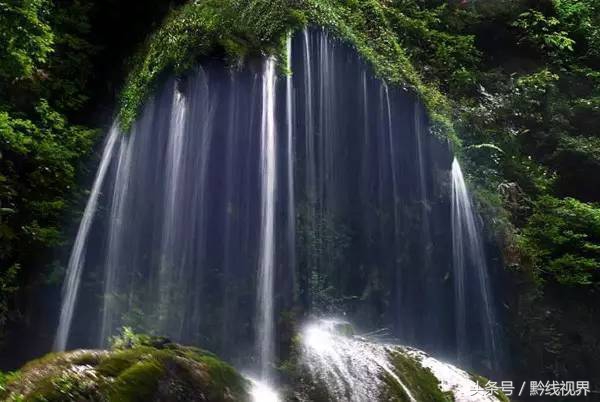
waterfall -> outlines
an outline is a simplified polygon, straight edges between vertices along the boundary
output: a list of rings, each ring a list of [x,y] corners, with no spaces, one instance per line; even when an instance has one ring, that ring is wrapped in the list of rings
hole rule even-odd
[[[492,328],[494,301],[489,291],[484,265],[473,263],[485,259],[482,240],[472,233],[478,228],[462,221],[475,218],[466,194],[448,191],[447,180],[453,159],[446,143],[428,134],[429,121],[416,95],[381,81],[351,47],[324,30],[309,28],[287,38],[287,61],[292,74],[277,80],[276,59],[249,62],[233,69],[224,62],[210,57],[184,75],[164,79],[141,111],[131,133],[120,138],[117,129],[111,130],[69,263],[56,347],[64,349],[67,337],[74,347],[100,347],[124,325],[140,332],[166,336],[176,342],[200,346],[221,355],[236,366],[252,371],[266,383],[272,382],[271,368],[279,362],[275,344],[284,347],[293,323],[298,316],[316,314],[343,316],[369,330],[386,328],[392,338],[435,354],[469,356],[475,369],[495,359],[492,355],[481,357],[497,341],[488,329],[485,338],[479,328]]]
[[[496,365],[498,360],[496,325],[495,315],[493,310],[491,289],[488,274],[488,267],[481,235],[460,165],[458,161],[454,159],[451,172],[452,180],[452,240],[455,298],[456,333],[458,361],[464,364],[470,365],[469,346],[469,312],[474,303],[480,304],[481,326],[480,333],[484,340],[485,350],[490,366]],[[467,287],[472,278],[474,290]]]
[[[109,133],[104,148],[98,171],[97,171],[92,190],[81,221],[67,268],[67,275],[63,287],[63,292],[62,305],[58,327],[53,350],[62,351],[66,348],[81,282],[81,277],[84,264],[88,237],[96,211],[101,189],[113,155],[113,151],[120,134],[115,122]]]
[[[258,281],[258,315],[257,320],[259,344],[259,354],[261,373],[264,380],[269,377],[270,366],[274,361],[274,276],[275,254],[275,216],[277,159],[276,150],[276,133],[275,110],[276,101],[275,86],[276,81],[275,60],[271,58],[266,62],[263,77],[263,91],[261,141],[261,220],[260,249]]]

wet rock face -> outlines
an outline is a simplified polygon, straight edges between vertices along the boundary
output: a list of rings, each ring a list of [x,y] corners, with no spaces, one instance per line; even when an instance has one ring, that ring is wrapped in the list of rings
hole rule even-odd
[[[17,374],[11,375],[4,387],[0,386],[0,399],[7,401],[115,401],[123,402],[144,401],[207,401],[224,402],[249,400],[248,391],[249,383],[231,367],[209,353],[196,348],[186,347],[166,342],[154,342],[153,346],[145,344],[109,351],[82,350],[49,355],[26,365]]]
[[[301,401],[342,401],[351,402],[374,401],[398,401],[415,402],[419,401],[446,402],[490,402],[507,401],[502,393],[488,395],[473,393],[477,386],[476,381],[486,383],[483,378],[475,378],[468,373],[454,366],[436,359],[419,350],[403,346],[378,342],[367,337],[354,335],[351,325],[343,321],[331,320],[322,320],[306,325],[297,338],[293,360],[289,366],[293,385],[289,399]]]

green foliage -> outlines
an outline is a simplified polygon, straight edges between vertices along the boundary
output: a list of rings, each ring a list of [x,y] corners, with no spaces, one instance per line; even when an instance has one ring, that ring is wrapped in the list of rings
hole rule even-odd
[[[593,60],[597,61],[600,56],[600,6],[596,0],[553,0],[558,18],[569,33],[583,57],[587,60]]]
[[[53,50],[54,35],[48,23],[48,16],[49,2],[45,0],[8,0],[0,2],[0,77],[7,79],[15,79],[30,78],[47,60],[49,55]]]
[[[76,187],[76,168],[82,156],[88,154],[97,131],[78,126],[69,125],[64,116],[53,110],[46,101],[42,100],[35,109],[32,119],[14,118],[7,113],[0,112],[0,144],[3,150],[0,167],[4,181],[0,195],[2,206],[10,211],[0,222],[2,237],[7,240],[0,247],[0,257],[5,261],[20,261],[20,256],[14,255],[16,246],[43,247],[58,246],[63,240],[60,230],[61,219],[66,207],[65,191]]]
[[[448,25],[457,24],[469,24],[474,18],[463,10],[449,7],[445,4],[430,8],[420,7],[418,2],[402,0],[396,0],[386,11],[390,18],[391,25],[403,48],[407,51],[425,79],[434,82],[439,82],[440,87],[446,91],[451,89],[467,92],[473,89],[476,79],[472,72],[480,61],[480,52],[475,46],[474,35],[461,34],[448,32]]]
[[[120,329],[120,334],[115,336],[111,338],[111,348],[114,350],[120,350],[127,349],[140,346],[145,345],[150,341],[150,337],[146,335],[140,334],[135,333],[130,327],[124,327]]]
[[[552,73],[549,69],[545,68],[540,71],[527,75],[522,76],[517,79],[514,89],[514,97],[513,106],[519,105],[517,109],[518,113],[522,115],[526,113],[530,113],[529,118],[537,119],[540,123],[542,119],[541,113],[544,111],[543,107],[547,97],[552,91],[556,89],[556,84],[560,77],[558,74]]]
[[[83,36],[88,32],[87,13],[89,8],[83,0],[68,0],[57,7],[49,0],[10,0],[0,2],[0,126],[0,339],[7,319],[18,316],[18,306],[14,305],[12,296],[21,285],[22,279],[30,274],[44,271],[44,264],[48,263],[50,250],[65,243],[65,237],[62,229],[67,211],[74,206],[78,179],[77,171],[83,161],[89,154],[96,138],[96,131],[82,126],[72,124],[66,113],[80,111],[88,97],[83,90],[91,71],[89,58],[92,48]]]
[[[519,15],[517,20],[513,24],[513,26],[519,28],[525,33],[521,42],[529,42],[534,48],[538,48],[551,53],[557,54],[563,51],[573,51],[574,40],[570,38],[568,32],[561,30],[561,24],[560,20],[552,16],[545,16],[542,12],[535,10],[529,10]]]
[[[540,289],[548,282],[579,286],[594,283],[596,258],[592,251],[600,242],[599,237],[577,222],[583,216],[587,216],[597,207],[580,201],[600,202],[600,167],[597,123],[600,119],[598,57],[598,31],[599,11],[597,2],[588,0],[535,2],[524,1],[474,2],[472,6],[453,10],[453,6],[443,6],[449,10],[440,14],[436,1],[412,7],[437,16],[438,22],[427,25],[457,37],[475,35],[480,64],[464,62],[465,75],[475,85],[459,88],[449,85],[443,87],[452,99],[459,132],[464,145],[461,156],[472,184],[478,187],[475,192],[478,203],[492,217],[490,221],[502,224],[495,227],[505,246],[507,259],[512,265],[514,255],[520,255],[522,266],[531,266]],[[431,80],[451,82],[451,73],[436,68]],[[421,52],[417,65],[435,66],[435,56]],[[457,23],[453,15],[460,15],[464,24]],[[563,232],[564,239],[550,234]],[[407,1],[405,5],[408,10],[413,2]],[[487,40],[490,35],[496,35],[494,41]],[[565,241],[564,249],[557,245]]]
[[[565,157],[567,153],[573,158],[578,160],[581,163],[589,163],[594,164],[596,168],[600,168],[600,137],[566,137],[561,138],[557,150],[557,157]]]
[[[41,90],[44,97],[52,100],[53,107],[60,111],[70,112],[77,111],[86,105],[88,98],[88,93],[84,90],[87,86],[92,74],[93,68],[91,57],[96,50],[86,39],[91,29],[87,16],[90,12],[93,3],[88,0],[72,0],[67,3],[54,6],[52,10],[52,26],[55,37],[54,52],[48,61],[46,71],[47,79],[44,80],[44,86]]]
[[[580,202],[572,198],[559,199],[548,196],[543,196],[535,203],[534,212],[520,234],[519,241],[523,249],[531,259],[540,279],[571,286],[597,286],[600,282],[600,210],[598,206]]]
[[[20,266],[18,265],[13,265],[3,272],[0,272],[0,329],[4,326],[9,315],[9,298],[17,292],[18,288],[17,276]]]
[[[6,391],[6,387],[7,383],[16,375],[13,373],[8,373],[0,372],[0,396],[2,392]]]
[[[18,381],[20,377],[20,372],[10,372],[6,373],[0,371],[0,398],[7,402],[20,402],[24,400],[24,397],[20,394],[13,394],[8,397],[8,385],[12,382]]]

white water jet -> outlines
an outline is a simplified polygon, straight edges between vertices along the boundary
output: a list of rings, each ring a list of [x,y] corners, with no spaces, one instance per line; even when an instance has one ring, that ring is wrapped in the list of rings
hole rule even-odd
[[[385,101],[387,117],[387,126],[388,142],[390,163],[390,167],[392,186],[393,207],[394,225],[394,239],[396,243],[396,252],[398,252],[400,248],[398,241],[400,236],[399,234],[400,226],[398,210],[399,195],[398,192],[398,186],[397,161],[394,142],[394,134],[391,105],[388,85],[384,83],[383,85],[383,89],[385,96]],[[400,256],[396,256],[396,260],[398,260]]]
[[[238,131],[239,111],[239,93],[237,79],[235,72],[230,72],[230,86],[232,93],[229,103],[229,109],[232,113],[227,129],[225,163],[226,191],[226,207],[224,212],[223,223],[224,227],[223,258],[223,281],[222,290],[223,308],[221,330],[221,342],[223,350],[231,347],[230,343],[230,335],[235,324],[232,316],[235,303],[232,299],[233,294],[232,289],[235,285],[235,278],[232,273],[233,269],[239,262],[231,251],[232,245],[239,241],[239,233],[236,233],[235,228],[234,205],[238,205],[239,200],[239,196],[236,192],[239,185],[238,176],[235,167],[239,145]]]
[[[400,385],[412,402],[417,402],[407,387],[397,375],[389,359],[389,349],[387,345],[372,343],[352,336],[350,324],[336,320],[321,320],[305,327],[301,335],[302,356],[301,361],[309,370],[313,377],[324,382],[330,395],[336,401],[359,402],[378,400],[385,385],[383,375],[386,374]]]
[[[262,195],[261,204],[261,224],[258,287],[258,315],[257,324],[260,367],[262,379],[268,381],[270,368],[274,360],[274,305],[273,301],[274,293],[275,229],[276,177],[277,169],[275,104],[276,76],[275,61],[272,57],[266,61],[263,76],[261,143],[261,191]]]
[[[307,28],[303,32],[304,56],[304,73],[305,77],[304,82],[305,100],[305,128],[307,135],[305,136],[306,158],[305,166],[306,172],[306,191],[310,209],[312,214],[312,208],[316,200],[316,166],[314,130],[313,109],[313,86],[310,36]],[[312,223],[314,214],[309,218]]]
[[[115,186],[113,194],[110,217],[110,225],[108,237],[108,247],[105,268],[105,277],[104,296],[102,314],[102,326],[100,332],[100,336],[99,345],[106,346],[113,327],[113,320],[115,311],[114,300],[113,300],[117,285],[116,278],[119,273],[120,253],[124,220],[124,211],[130,176],[132,147],[135,137],[131,136],[126,136],[121,141],[116,174]]]
[[[295,256],[296,238],[295,194],[294,165],[295,158],[294,147],[294,120],[295,116],[294,111],[293,86],[291,71],[286,78],[286,112],[287,134],[287,199],[288,197],[287,210],[288,225],[287,229],[288,251],[289,255],[288,259],[289,267],[293,276],[293,284],[294,298],[297,294],[295,272],[296,274],[296,260]],[[292,62],[292,33],[289,31],[286,44],[287,58],[287,66],[291,70]]]
[[[68,264],[66,278],[63,289],[63,296],[59,323],[54,344],[54,350],[59,351],[65,351],[67,343],[72,321],[75,305],[77,301],[85,255],[88,237],[95,214],[101,189],[113,154],[114,147],[120,134],[117,121],[115,122],[109,132],[104,148],[101,160],[94,182],[91,193],[82,218]]]
[[[411,401],[417,401],[409,386],[405,384],[391,361],[391,354],[399,353],[431,372],[439,381],[438,387],[443,392],[452,392],[455,402],[490,402],[497,401],[496,397],[478,392],[485,384],[478,385],[468,373],[456,367],[438,360],[417,349],[391,344],[378,343],[353,334],[352,326],[347,322],[332,319],[321,320],[308,324],[301,333],[301,351],[300,362],[308,371],[314,380],[323,384],[326,388],[329,396],[333,401],[346,402],[360,402],[381,400],[381,396],[387,386],[383,376],[386,375],[401,387]]]
[[[247,377],[251,384],[250,392],[251,402],[280,402],[281,399],[276,391],[267,384],[254,379],[250,377]]]
[[[175,273],[180,256],[176,254],[175,244],[177,240],[178,218],[180,195],[180,190],[182,178],[184,141],[185,135],[186,101],[184,96],[175,85],[173,92],[173,99],[169,129],[166,159],[165,182],[165,211],[163,223],[161,246],[161,261],[159,273],[159,312],[160,328],[166,328],[170,315],[170,308],[172,296],[170,293],[178,290],[172,288]]]
[[[480,231],[475,219],[475,214],[459,162],[455,158],[452,165],[452,234],[455,301],[457,352],[459,361],[468,364],[468,353],[469,349],[467,327],[467,311],[474,300],[467,300],[466,278],[474,274],[477,279],[478,291],[481,303],[482,327],[482,335],[485,341],[487,358],[493,366],[497,361],[497,344],[494,313],[491,303],[491,292],[488,275],[488,268]],[[468,268],[476,272],[467,272]]]
[[[202,298],[202,292],[196,291],[205,284],[206,267],[196,267],[191,282],[183,267],[191,265],[194,258],[202,262],[207,254],[207,238],[209,234],[207,227],[208,213],[207,207],[210,191],[208,186],[210,169],[210,159],[216,132],[216,106],[217,94],[210,87],[210,78],[208,70],[201,67],[198,70],[198,79],[194,81],[192,92],[196,94],[201,94],[195,102],[194,110],[190,114],[189,124],[196,130],[188,137],[197,136],[201,138],[199,152],[188,152],[188,161],[192,161],[192,170],[185,171],[188,178],[192,176],[197,181],[191,199],[191,206],[202,206],[198,208],[190,207],[191,211],[181,221],[198,222],[196,228],[192,224],[190,235],[184,236],[183,241],[183,254],[182,263],[176,268],[175,281],[180,289],[186,289],[186,293],[194,296],[189,300],[185,300],[187,310],[180,320],[179,334],[182,338],[186,325],[189,332],[197,331],[206,320],[205,303]]]

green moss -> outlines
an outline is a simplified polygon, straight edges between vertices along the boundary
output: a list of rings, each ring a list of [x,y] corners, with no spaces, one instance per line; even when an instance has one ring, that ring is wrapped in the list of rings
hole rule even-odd
[[[149,40],[134,60],[132,71],[121,95],[119,116],[123,129],[129,130],[145,101],[165,74],[181,74],[190,69],[197,61],[199,57],[214,53],[221,53],[234,64],[254,55],[274,55],[280,62],[280,72],[289,71],[283,56],[287,34],[307,25],[316,25],[326,28],[342,39],[354,46],[362,57],[372,65],[376,75],[391,84],[411,88],[418,94],[429,112],[433,132],[448,138],[456,145],[460,143],[451,122],[451,104],[435,86],[425,84],[390,26],[388,5],[376,0],[353,1],[319,0],[305,0],[292,3],[282,0],[271,1],[261,0],[236,1],[232,0],[214,0],[189,3],[172,12],[163,25]]]
[[[171,343],[163,338],[143,337],[148,341],[158,346],[137,345],[128,349],[114,350],[110,352],[96,351],[79,351],[66,353],[52,354],[27,364],[17,375],[0,376],[0,396],[2,400],[15,401],[45,401],[99,400],[111,402],[127,402],[157,400],[177,400],[188,401],[201,400],[205,397],[214,402],[247,401],[247,381],[231,367],[212,354],[197,348],[186,347]]]
[[[199,360],[202,364],[206,365],[210,380],[209,390],[212,390],[208,394],[210,400],[219,400],[219,396],[222,395],[224,389],[230,389],[235,395],[240,395],[245,393],[247,389],[247,383],[232,367],[213,356],[205,355]]]
[[[85,352],[75,357],[70,362],[75,365],[84,365],[97,366],[100,362],[104,360],[105,355],[93,351]]]
[[[414,358],[406,355],[400,351],[395,351],[390,353],[390,359],[395,369],[395,373],[409,390],[414,398],[419,401],[444,402],[452,402],[454,399],[452,393],[445,393],[440,390],[439,385],[439,381],[429,369],[425,368]],[[409,400],[401,386],[395,380],[391,375],[385,374],[384,379],[389,388],[389,392],[396,396],[402,401]]]
[[[137,347],[132,349],[117,351],[101,361],[95,369],[102,375],[112,377],[118,376],[138,361],[143,360],[156,351],[149,347]]]
[[[110,384],[109,399],[112,402],[145,402],[151,400],[156,391],[161,377],[165,374],[165,370],[162,364],[157,360],[153,358],[145,361],[141,361],[136,363],[122,372],[118,377],[113,384]]]
[[[12,372],[6,373],[0,372],[0,400],[6,400],[8,397],[8,388],[9,384],[16,382],[20,379],[20,372]]]
[[[221,52],[233,63],[238,63],[251,56],[265,54],[282,56],[283,51],[282,40],[290,28],[302,23],[303,14],[290,6],[283,0],[270,1],[264,0],[256,0],[244,2],[229,0],[208,0],[200,2],[192,2],[172,12],[158,31],[150,37],[143,49],[134,60],[133,69],[121,95],[120,119],[124,129],[129,129],[146,99],[151,93],[163,75],[167,73],[182,74],[191,68],[200,56]]]

